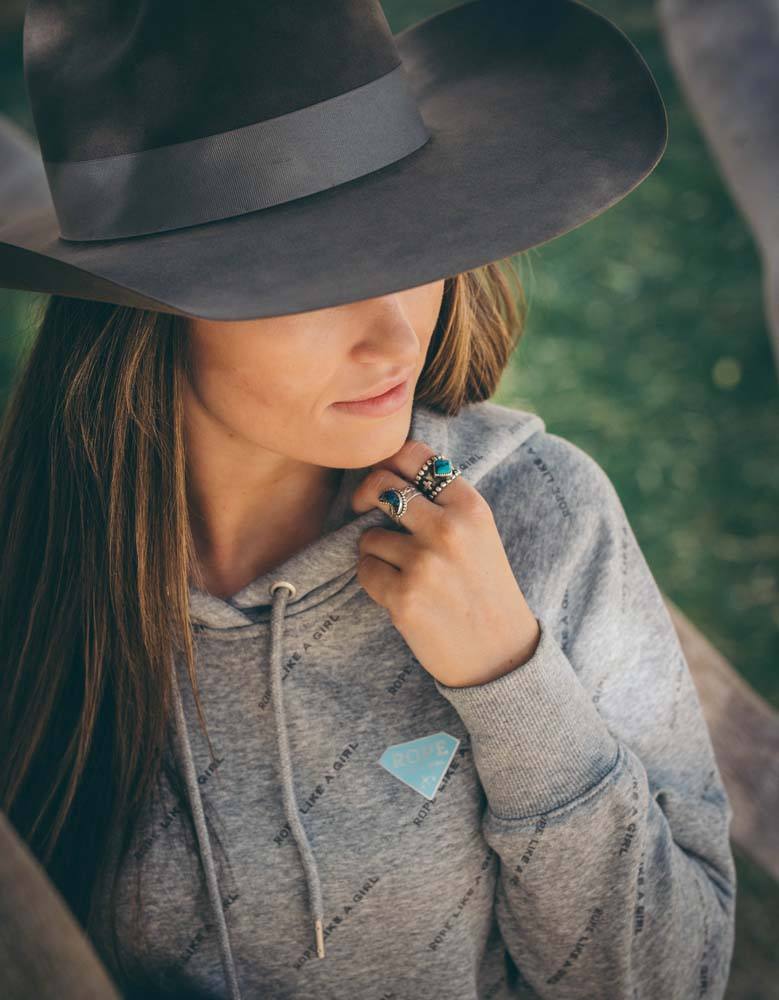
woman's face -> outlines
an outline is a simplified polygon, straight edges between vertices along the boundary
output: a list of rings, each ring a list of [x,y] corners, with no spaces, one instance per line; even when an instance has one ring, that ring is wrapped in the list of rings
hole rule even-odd
[[[194,376],[191,387],[200,409],[226,433],[232,447],[240,442],[303,462],[334,468],[364,468],[399,450],[407,437],[415,388],[440,311],[444,287],[444,280],[362,301],[302,313],[237,322],[191,319],[191,346]],[[407,400],[394,412],[381,416],[368,416],[333,407],[334,403],[372,394],[408,374]]]

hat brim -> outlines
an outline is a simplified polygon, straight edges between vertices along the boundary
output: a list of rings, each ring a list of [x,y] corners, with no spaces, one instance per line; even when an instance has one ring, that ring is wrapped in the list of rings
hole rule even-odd
[[[665,151],[668,134],[667,112],[650,69],[632,42],[612,21],[576,0],[521,4],[513,0],[474,0],[423,20],[393,37],[431,139],[413,153],[370,174],[290,202],[235,217],[156,234],[98,242],[71,242],[61,238],[37,143],[14,125],[0,130],[0,287],[69,295],[219,321],[238,321],[330,307],[428,283],[543,244],[591,220],[627,195],[651,173]]]

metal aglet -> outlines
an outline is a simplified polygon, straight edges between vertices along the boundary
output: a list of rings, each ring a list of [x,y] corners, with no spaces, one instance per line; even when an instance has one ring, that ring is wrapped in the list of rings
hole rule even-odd
[[[325,953],[322,920],[317,917],[314,922],[316,936],[317,954],[319,958],[325,958]]]

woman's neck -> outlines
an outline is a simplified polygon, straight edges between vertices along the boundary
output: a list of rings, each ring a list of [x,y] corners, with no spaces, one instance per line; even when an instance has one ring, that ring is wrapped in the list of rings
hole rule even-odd
[[[202,504],[190,504],[190,523],[197,557],[206,591],[222,599],[232,596],[257,577],[278,565],[320,537],[333,501],[341,483],[343,470],[323,468],[318,480],[313,479],[302,489],[293,490],[294,483],[281,483],[267,495],[253,498],[251,503],[231,506],[232,522],[220,515],[220,503],[212,497],[212,506],[204,512]]]

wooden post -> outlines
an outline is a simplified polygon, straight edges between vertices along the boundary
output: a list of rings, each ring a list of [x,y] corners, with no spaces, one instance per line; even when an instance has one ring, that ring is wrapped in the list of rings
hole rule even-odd
[[[120,995],[86,935],[41,865],[19,836],[4,812],[0,811],[0,976],[3,1000],[120,1000]]]
[[[779,714],[757,694],[708,640],[667,596],[662,595],[672,618],[695,683],[710,732],[718,765],[733,809],[731,840],[762,868],[779,881]]]
[[[22,24],[24,13],[25,0],[2,0],[2,4],[0,4],[0,33],[13,30],[19,28]]]

